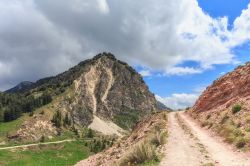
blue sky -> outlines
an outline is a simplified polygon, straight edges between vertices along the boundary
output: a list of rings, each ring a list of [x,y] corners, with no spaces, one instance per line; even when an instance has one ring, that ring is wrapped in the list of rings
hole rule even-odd
[[[0,92],[10,88],[22,81],[33,81],[63,72],[83,60],[91,58],[101,52],[111,52],[119,59],[124,61],[133,66],[142,74],[151,91],[156,95],[158,99],[171,108],[183,108],[193,105],[203,89],[212,83],[215,79],[232,70],[238,65],[250,60],[250,1],[244,0],[149,0],[140,1],[130,0],[44,0],[0,0]]]
[[[235,47],[232,51],[235,55],[237,60],[239,60],[239,64],[232,64],[216,65],[211,69],[205,71],[199,74],[166,76],[162,77],[157,77],[156,75],[152,75],[148,77],[144,77],[144,79],[149,86],[150,90],[156,94],[164,98],[164,97],[168,99],[173,98],[172,94],[197,94],[197,97],[204,89],[204,88],[211,84],[215,80],[228,72],[232,71],[237,66],[246,62],[250,61],[250,43],[246,42],[245,44]],[[212,18],[224,17],[224,16],[228,17],[229,21],[229,26],[231,27],[235,19],[240,16],[243,9],[246,9],[250,1],[248,0],[198,0],[199,5],[205,13],[209,14]],[[196,67],[198,64],[191,62],[185,62],[181,65],[185,66]],[[162,100],[164,102],[169,105],[169,101]],[[176,101],[176,105],[178,105],[178,101]],[[137,70],[140,71],[140,69]]]

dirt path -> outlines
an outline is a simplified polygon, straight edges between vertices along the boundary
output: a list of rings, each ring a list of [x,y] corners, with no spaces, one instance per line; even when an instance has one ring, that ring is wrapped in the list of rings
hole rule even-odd
[[[201,166],[210,163],[212,163],[217,166],[250,166],[250,161],[246,155],[239,152],[235,152],[223,143],[214,138],[209,135],[208,131],[201,128],[189,117],[182,112],[178,113],[174,112],[169,114],[169,127],[168,125],[169,135],[168,144],[166,145],[166,149],[165,156],[160,165],[163,166],[169,165],[174,166]]]
[[[205,147],[212,158],[216,163],[216,165],[223,166],[250,166],[250,156],[241,152],[237,151],[233,148],[220,141],[221,140],[217,137],[212,137],[208,130],[204,130],[187,115],[183,112],[180,113],[180,115],[185,122],[190,128],[192,132],[200,141]]]
[[[168,143],[166,146],[166,156],[162,161],[160,165],[161,166],[168,166],[166,165],[173,166],[198,166],[211,162],[209,157],[206,151],[200,143],[195,137],[191,135],[190,131],[178,120],[177,113],[174,113],[174,112],[169,114],[169,122],[168,126],[169,134]]]
[[[4,147],[0,148],[0,150],[14,149],[19,148],[25,148],[33,146],[44,145],[54,144],[58,144],[66,142],[71,142],[76,140],[72,139],[69,139],[67,140],[57,141],[51,142],[37,143],[32,144],[20,145],[16,146]]]

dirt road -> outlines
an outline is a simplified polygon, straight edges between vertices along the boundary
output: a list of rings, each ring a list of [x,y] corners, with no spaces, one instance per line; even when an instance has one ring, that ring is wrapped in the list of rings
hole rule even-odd
[[[183,112],[173,112],[169,114],[169,126],[168,124],[169,136],[168,143],[166,147],[165,157],[160,164],[162,166],[168,166],[166,165],[175,166],[202,166],[210,163],[217,166],[250,166],[250,157],[240,152],[235,151],[231,148],[216,138],[211,136],[207,131],[203,129],[197,124],[188,116]]]

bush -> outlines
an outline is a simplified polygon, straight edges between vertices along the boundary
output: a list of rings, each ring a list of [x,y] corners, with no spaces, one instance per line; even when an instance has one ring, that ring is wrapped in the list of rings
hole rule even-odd
[[[45,142],[45,136],[44,135],[40,138],[40,142],[43,142],[41,143]]]
[[[250,126],[247,126],[245,129],[245,131],[250,132]]]
[[[164,145],[167,141],[167,135],[168,135],[166,131],[165,132],[161,132],[159,131],[155,133],[154,133],[151,138],[150,142],[155,145],[157,146]]]
[[[246,140],[245,139],[241,137],[240,139],[239,137],[236,143],[236,147],[239,148],[243,148],[246,144]]]
[[[237,104],[233,106],[232,109],[232,113],[234,114],[240,111],[241,111],[242,108],[240,104]]]
[[[86,137],[89,138],[93,138],[94,137],[93,130],[92,129],[88,129]]]
[[[249,114],[246,118],[246,122],[249,123],[250,123],[250,118]]]
[[[141,164],[147,161],[151,160],[155,160],[157,159],[156,152],[156,147],[153,145],[147,142],[143,141],[134,146],[131,151],[126,154],[120,161],[119,165],[124,166],[126,166],[132,164],[132,165]]]

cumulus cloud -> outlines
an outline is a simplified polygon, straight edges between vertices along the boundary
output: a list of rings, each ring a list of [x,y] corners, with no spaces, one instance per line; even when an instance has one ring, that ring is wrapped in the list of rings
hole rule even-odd
[[[144,77],[148,77],[152,75],[152,73],[148,70],[141,70],[139,73]]]
[[[166,106],[171,108],[174,109],[186,109],[184,108],[189,107],[193,106],[193,105],[198,98],[199,95],[197,94],[190,94],[183,93],[179,94],[172,94],[171,96],[165,97],[161,97],[157,95],[156,94],[156,99],[161,102],[165,104]]]
[[[196,74],[212,68],[216,64],[223,64],[232,63],[236,61],[235,55],[232,53],[232,49],[237,46],[246,42],[250,39],[250,5],[247,9],[243,10],[241,15],[234,21],[232,29],[228,29],[228,20],[226,17],[220,18],[212,18],[199,7],[197,0],[144,0],[143,3],[139,1],[129,0],[124,1],[118,0],[52,0],[14,0],[8,1],[4,0],[0,0],[0,73],[0,89],[5,89],[17,83],[22,80],[35,80],[41,77],[53,75],[63,71],[79,62],[96,54],[103,51],[113,52],[119,59],[127,61],[132,65],[140,65],[151,70],[170,75]],[[180,66],[186,61],[193,61],[200,65],[196,68],[192,68],[185,66]]]

